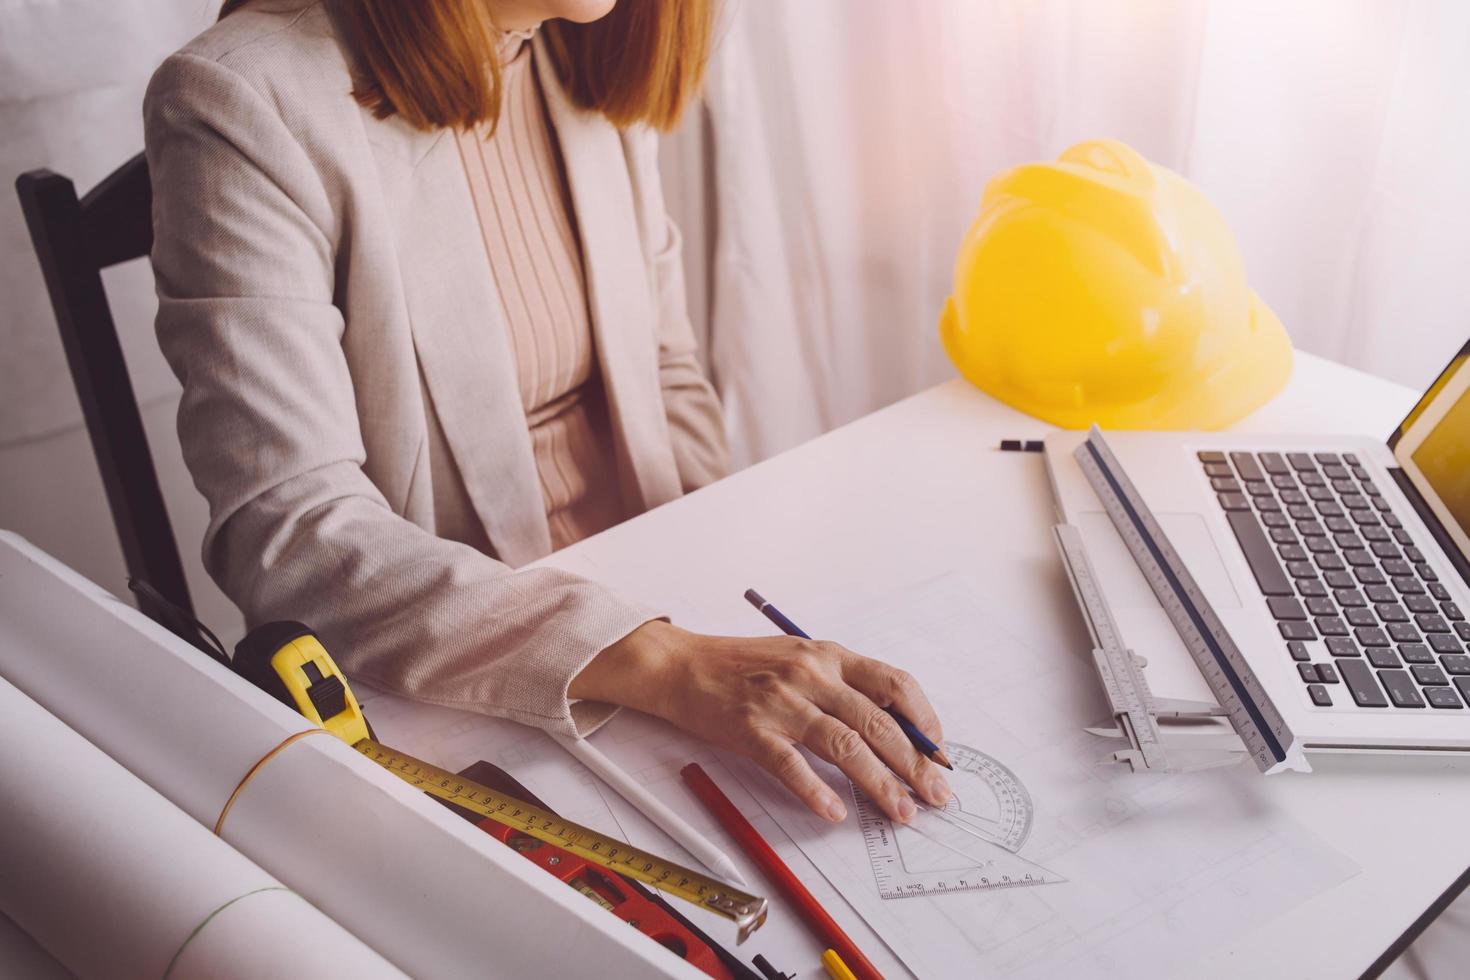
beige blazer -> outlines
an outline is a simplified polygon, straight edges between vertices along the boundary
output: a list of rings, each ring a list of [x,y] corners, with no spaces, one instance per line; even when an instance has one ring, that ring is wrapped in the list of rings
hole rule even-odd
[[[600,585],[552,569],[513,570],[550,551],[548,526],[508,341],[466,177],[451,132],[418,132],[395,118],[379,122],[353,100],[347,59],[321,2],[260,0],[211,28],[165,62],[153,78],[145,102],[146,146],[153,183],[159,342],[183,386],[178,428],[189,469],[211,509],[202,555],[211,574],[253,623],[297,619],[315,628],[344,668],[365,681],[432,702],[491,713],[563,732],[588,731],[611,712],[607,705],[568,704],[567,684],[593,655],[658,613],[622,600]],[[685,304],[677,234],[664,213],[651,131],[622,131],[570,104],[540,50],[537,54],[551,119],[561,145],[585,262],[594,339],[613,419],[621,489],[631,511],[655,507],[726,472],[728,448],[697,433],[720,431],[718,402],[697,364]]]

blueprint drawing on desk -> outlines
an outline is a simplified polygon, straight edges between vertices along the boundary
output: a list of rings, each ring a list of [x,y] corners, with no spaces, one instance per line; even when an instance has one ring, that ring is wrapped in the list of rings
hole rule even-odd
[[[956,770],[951,781],[956,797],[943,811],[925,811],[912,827],[894,827],[834,769],[812,759],[836,791],[853,800],[857,812],[838,828],[813,817],[757,767],[731,757],[730,767],[783,830],[914,974],[920,977],[1131,977],[1187,974],[1189,962],[1352,877],[1357,866],[1269,803],[1261,777],[1248,767],[1189,774],[1130,773],[1125,767],[1101,764],[1115,746],[1081,731],[1105,713],[1094,670],[1078,654],[1027,644],[999,624],[976,585],[960,575],[947,575],[892,594],[880,603],[801,613],[808,630],[913,672],[938,708]]]

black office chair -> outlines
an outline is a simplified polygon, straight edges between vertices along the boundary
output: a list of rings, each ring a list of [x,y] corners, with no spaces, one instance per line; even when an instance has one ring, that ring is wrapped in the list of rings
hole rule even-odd
[[[146,160],[139,153],[79,200],[72,180],[44,168],[24,173],[16,181],[17,192],[44,277],[130,578],[140,610],[181,637],[215,655],[202,639],[125,361],[100,274],[105,268],[147,255],[152,247],[151,185]]]

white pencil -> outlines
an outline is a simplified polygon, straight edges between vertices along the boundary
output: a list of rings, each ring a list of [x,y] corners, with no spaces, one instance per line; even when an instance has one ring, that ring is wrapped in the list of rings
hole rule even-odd
[[[745,887],[747,883],[730,858],[699,832],[587,741],[553,733],[554,738],[575,758],[609,785],[628,802],[715,874],[733,884]]]

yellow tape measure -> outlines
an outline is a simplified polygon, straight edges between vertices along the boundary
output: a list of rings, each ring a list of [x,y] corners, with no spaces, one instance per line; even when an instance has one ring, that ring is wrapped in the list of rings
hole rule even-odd
[[[236,671],[346,742],[365,757],[419,789],[544,842],[563,849],[611,871],[633,878],[725,917],[737,924],[737,943],[742,942],[766,920],[767,900],[744,892],[714,878],[683,867],[584,826],[563,819],[550,812],[378,743],[340,670],[314,634],[298,623],[277,623],[258,631],[237,648],[234,664]]]

